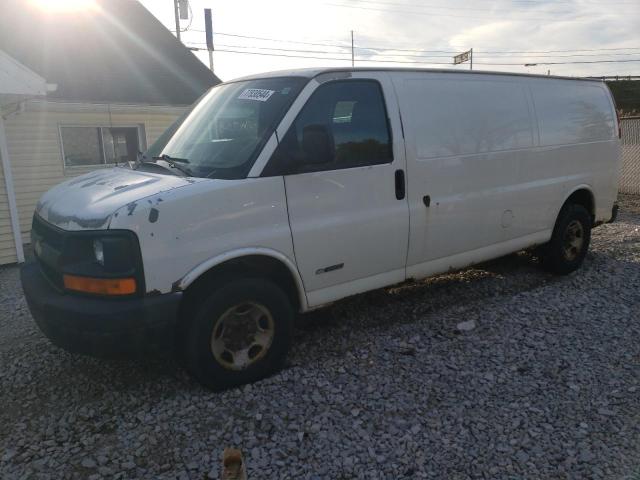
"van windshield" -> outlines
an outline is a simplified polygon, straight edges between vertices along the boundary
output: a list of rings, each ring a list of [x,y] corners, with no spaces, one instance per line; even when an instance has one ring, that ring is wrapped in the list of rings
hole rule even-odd
[[[246,177],[262,148],[306,82],[305,78],[271,78],[237,82],[219,85],[206,94],[182,122],[159,152],[154,152],[155,156],[163,159],[179,161],[181,169],[192,176],[225,179],[238,179]]]

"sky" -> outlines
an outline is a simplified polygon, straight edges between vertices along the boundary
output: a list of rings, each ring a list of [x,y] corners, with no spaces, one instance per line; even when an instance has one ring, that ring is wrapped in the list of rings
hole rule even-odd
[[[355,66],[413,67],[470,69],[469,63],[453,66],[453,55],[474,48],[474,70],[485,70],[579,76],[640,75],[640,0],[288,0],[190,0],[190,20],[181,20],[182,40],[187,46],[205,48],[204,8],[212,8],[214,39],[214,71],[223,80],[262,72],[294,68],[351,65],[351,30],[354,36]],[[140,0],[143,5],[171,30],[175,30],[173,0]],[[200,51],[195,54],[208,66],[208,52]],[[568,63],[566,62],[603,62],[607,63]]]

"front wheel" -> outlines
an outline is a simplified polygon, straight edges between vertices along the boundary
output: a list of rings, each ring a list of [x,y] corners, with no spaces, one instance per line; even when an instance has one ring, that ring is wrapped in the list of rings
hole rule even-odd
[[[547,244],[542,247],[542,266],[547,270],[557,274],[565,275],[574,271],[581,266],[588,250],[590,240],[592,224],[591,215],[582,205],[574,204],[569,204],[564,206],[558,216],[551,239]]]
[[[293,310],[289,299],[281,289],[269,280],[257,278],[232,280],[215,288],[209,295],[202,299],[193,311],[193,316],[188,320],[183,353],[187,369],[201,384],[213,390],[220,390],[256,381],[269,375],[281,368],[284,363],[291,341],[293,318]]]

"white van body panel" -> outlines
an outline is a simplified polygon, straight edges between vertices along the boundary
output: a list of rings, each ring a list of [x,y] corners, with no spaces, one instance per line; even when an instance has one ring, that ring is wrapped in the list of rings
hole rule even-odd
[[[582,184],[593,194],[595,206],[595,223],[606,221],[611,217],[611,209],[616,198],[621,155],[620,144],[617,134],[617,119],[611,95],[605,84],[601,82],[536,78],[525,79],[532,96],[539,132],[537,147],[532,162],[522,163],[519,185],[536,184],[527,197],[531,206],[536,198],[551,198],[551,204],[544,221],[554,223],[563,201]],[[534,207],[530,206],[527,213],[531,214]]]
[[[408,188],[411,223],[407,269],[408,276],[419,277],[452,268],[459,268],[528,246],[549,241],[557,214],[568,195],[582,187],[593,193],[596,207],[595,221],[609,220],[617,188],[611,172],[617,169],[611,160],[619,158],[613,105],[606,87],[598,83],[501,75],[403,72],[393,76],[403,117],[407,151]],[[428,194],[431,205],[425,207],[424,198]]]
[[[261,253],[272,251],[275,257],[286,257],[289,265],[295,264],[287,213],[283,179],[278,177],[237,180],[210,180],[193,184],[190,188],[169,191],[138,200],[135,209],[130,213],[131,207],[123,207],[114,214],[110,228],[132,229],[138,236],[142,253],[147,292],[165,293],[186,286],[194,280],[193,270],[202,271],[204,265],[214,266],[212,259],[224,260],[233,258],[238,251]],[[191,273],[185,282],[182,278]]]
[[[586,190],[593,196],[595,222],[609,221],[617,192],[620,151],[614,107],[606,85],[598,82],[518,75],[468,72],[359,69],[351,70],[303,70],[286,73],[311,78],[260,153],[245,180],[220,180],[155,174],[120,168],[99,171],[65,182],[44,194],[36,211],[45,220],[65,230],[127,229],[136,232],[140,243],[147,294],[185,290],[204,273],[225,261],[249,255],[266,255],[281,261],[293,275],[303,311],[361,292],[470,265],[548,241],[561,206],[574,191]],[[260,176],[276,148],[314,91],[331,80],[372,79],[381,85],[392,135],[393,163],[270,177]],[[394,171],[404,170],[406,196],[396,199]],[[320,270],[342,264],[340,268]]]

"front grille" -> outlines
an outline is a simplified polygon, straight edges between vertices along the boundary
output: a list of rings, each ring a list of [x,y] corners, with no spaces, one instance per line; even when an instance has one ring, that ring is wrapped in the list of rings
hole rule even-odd
[[[62,275],[59,269],[59,261],[64,247],[65,237],[65,232],[48,223],[35,214],[33,218],[31,236],[31,240],[34,253],[41,270],[44,275],[56,288],[63,289],[63,282]]]

